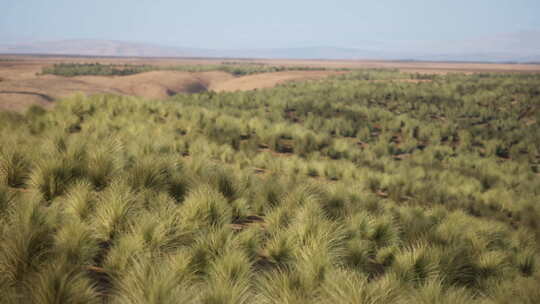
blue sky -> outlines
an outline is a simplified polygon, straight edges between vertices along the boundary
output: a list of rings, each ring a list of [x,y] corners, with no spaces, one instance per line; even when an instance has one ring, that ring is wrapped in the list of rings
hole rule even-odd
[[[470,39],[520,31],[540,31],[540,0],[411,0],[407,1],[393,0],[368,1],[354,0],[319,1],[313,0],[276,0],[272,1],[242,0],[215,1],[150,0],[1,0],[0,39],[6,42],[25,40],[100,39],[146,42],[164,45],[220,49],[319,46],[357,47],[366,42],[392,43],[398,41],[426,41]]]

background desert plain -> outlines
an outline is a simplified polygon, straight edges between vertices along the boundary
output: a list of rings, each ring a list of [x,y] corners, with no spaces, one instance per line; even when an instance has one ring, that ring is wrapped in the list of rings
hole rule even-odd
[[[53,105],[52,101],[78,93],[89,95],[103,93],[137,96],[154,99],[163,99],[179,93],[195,93],[205,91],[243,91],[273,87],[284,82],[321,79],[331,75],[346,73],[335,69],[371,69],[376,68],[397,69],[401,72],[431,74],[462,73],[466,74],[491,72],[532,73],[540,72],[540,64],[467,63],[445,62],[423,62],[360,60],[307,60],[261,59],[152,58],[134,57],[80,57],[58,56],[8,55],[0,55],[0,109],[21,111],[34,104],[47,108]],[[232,62],[237,63],[250,63],[255,62],[270,66],[294,66],[324,68],[328,70],[302,71],[286,71],[255,74],[236,77],[224,71],[193,72],[171,71],[153,71],[126,76],[84,76],[68,77],[41,74],[43,69],[59,63],[93,63],[123,65],[148,65],[161,67],[223,64]]]

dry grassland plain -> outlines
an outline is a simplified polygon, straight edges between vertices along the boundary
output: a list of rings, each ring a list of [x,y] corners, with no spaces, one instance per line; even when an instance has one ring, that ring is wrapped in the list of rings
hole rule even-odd
[[[445,63],[441,62],[412,62],[313,60],[230,59],[195,59],[161,58],[101,58],[2,55],[0,59],[0,108],[21,111],[34,103],[47,108],[52,106],[54,100],[72,95],[79,92],[89,95],[104,93],[137,96],[153,99],[163,99],[179,93],[194,93],[208,90],[225,91],[249,90],[274,87],[279,84],[290,81],[314,80],[345,72],[330,70],[335,69],[385,68],[398,69],[402,72],[433,74],[458,73],[510,72],[527,73],[540,72],[540,65],[528,64]],[[223,71],[197,72],[167,71],[154,71],[126,76],[88,76],[66,77],[51,75],[39,75],[43,68],[60,63],[86,63],[148,65],[162,67],[194,65],[216,65],[228,62],[245,63],[256,62],[271,66],[284,66],[288,67],[301,66],[330,69],[325,71],[287,71],[256,74],[236,77]]]

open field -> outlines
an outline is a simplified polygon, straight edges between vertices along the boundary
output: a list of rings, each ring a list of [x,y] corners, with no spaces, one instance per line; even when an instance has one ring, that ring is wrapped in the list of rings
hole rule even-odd
[[[394,70],[328,71],[289,71],[236,77],[222,72],[189,73],[169,71],[156,71],[120,77],[80,76],[66,78],[53,75],[35,76],[50,59],[28,59],[12,76],[4,71],[1,77],[17,77],[18,89],[36,93],[36,83],[46,83],[38,91],[59,97],[78,87],[93,88],[86,93],[108,93],[89,96],[76,95],[56,102],[48,111],[35,105],[18,112],[0,112],[0,293],[2,303],[217,303],[346,303],[397,304],[414,303],[538,303],[540,291],[540,75],[525,65],[521,73],[453,74],[447,64],[432,66],[438,75],[400,73]],[[173,95],[160,89],[188,90],[195,78],[211,91]],[[425,71],[424,64],[408,64],[401,67]],[[124,96],[148,94],[150,98]]]
[[[224,60],[220,59],[108,58],[49,57],[16,56],[2,55],[0,62],[0,109],[24,110],[28,105],[36,104],[46,107],[52,106],[51,100],[69,96],[76,92],[82,92],[88,95],[99,93],[110,93],[158,99],[162,99],[178,93],[190,93],[208,90],[225,91],[248,90],[273,87],[284,82],[323,78],[340,72],[331,69],[390,68],[412,73],[427,73],[432,74],[490,72],[512,72],[527,73],[540,71],[540,65],[507,64],[441,63],[408,62],[352,61],[304,60]],[[38,75],[46,68],[59,63],[95,63],[121,65],[126,64],[139,66],[146,65],[164,68],[178,66],[195,66],[218,65],[224,63],[249,63],[254,61],[269,66],[324,68],[328,71],[285,71],[274,73],[265,73],[235,77],[229,73],[217,71],[195,73],[178,71],[156,71],[126,76],[88,76],[66,77],[54,75]]]

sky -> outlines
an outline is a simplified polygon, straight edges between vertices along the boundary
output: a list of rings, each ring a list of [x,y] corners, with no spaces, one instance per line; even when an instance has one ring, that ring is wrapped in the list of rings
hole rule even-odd
[[[75,39],[100,39],[151,43],[161,45],[218,49],[309,47],[313,46],[358,47],[367,41],[371,43],[390,44],[401,41],[430,41],[471,39],[521,31],[540,31],[540,0],[381,0],[377,1],[351,0],[322,1],[316,0],[275,0],[271,1],[251,0],[187,0],[0,0],[0,42],[15,42]]]

